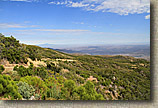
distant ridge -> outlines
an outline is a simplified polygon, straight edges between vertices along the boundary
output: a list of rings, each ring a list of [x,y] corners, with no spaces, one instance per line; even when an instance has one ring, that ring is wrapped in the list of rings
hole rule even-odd
[[[50,48],[52,49],[66,53],[78,53],[82,54],[95,55],[120,55],[131,56],[139,58],[143,58],[149,60],[150,58],[150,45],[116,45],[118,46],[114,45],[106,45],[104,46],[87,46],[72,48],[66,48],[60,49]]]

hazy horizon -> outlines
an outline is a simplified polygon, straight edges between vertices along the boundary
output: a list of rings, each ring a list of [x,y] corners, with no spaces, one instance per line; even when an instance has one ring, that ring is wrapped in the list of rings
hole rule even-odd
[[[82,47],[97,46],[150,46],[150,43],[135,43],[121,44],[50,44],[47,43],[43,44],[38,44],[36,45],[44,48],[62,49],[73,48]]]

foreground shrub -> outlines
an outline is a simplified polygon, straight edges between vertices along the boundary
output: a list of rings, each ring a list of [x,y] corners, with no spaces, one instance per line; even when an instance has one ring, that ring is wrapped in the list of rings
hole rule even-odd
[[[11,81],[11,77],[7,75],[0,75],[0,96],[2,96],[6,98],[12,97],[11,98],[12,100],[17,99],[22,99],[22,95],[21,97],[20,93],[18,93],[18,87],[12,79]]]
[[[21,81],[16,85],[18,85],[18,89],[19,93],[24,97],[22,98],[28,99],[32,96],[34,95],[35,91],[35,90],[32,86],[27,84],[26,82],[21,82]]]

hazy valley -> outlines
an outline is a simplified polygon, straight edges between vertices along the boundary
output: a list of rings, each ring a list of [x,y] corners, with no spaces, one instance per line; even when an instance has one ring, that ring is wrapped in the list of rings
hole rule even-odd
[[[149,60],[150,60],[150,45],[146,44],[147,45],[87,45],[89,46],[84,45],[80,46],[74,45],[62,45],[64,46],[60,45],[42,44],[43,45],[38,45],[45,48],[49,48],[59,51],[66,53],[72,54],[75,53],[79,54],[94,55],[119,55],[130,56],[138,58],[143,58]]]

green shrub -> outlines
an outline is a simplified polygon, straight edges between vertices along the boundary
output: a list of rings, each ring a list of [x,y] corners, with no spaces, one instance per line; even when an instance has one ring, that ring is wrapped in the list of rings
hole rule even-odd
[[[47,91],[47,87],[44,82],[44,81],[37,77],[27,76],[26,77],[22,77],[20,80],[20,81],[25,82],[32,86],[33,86],[34,90],[35,88],[35,93],[37,93],[41,95],[46,93]]]
[[[22,98],[28,99],[32,96],[34,95],[35,91],[35,90],[32,86],[27,84],[26,82],[21,82],[21,81],[16,85],[18,85],[18,89],[19,93],[24,97]]]
[[[11,97],[11,99],[21,99],[22,97],[18,92],[18,88],[14,81],[12,80],[11,80],[10,76],[6,75],[0,75],[0,95],[4,97]]]

